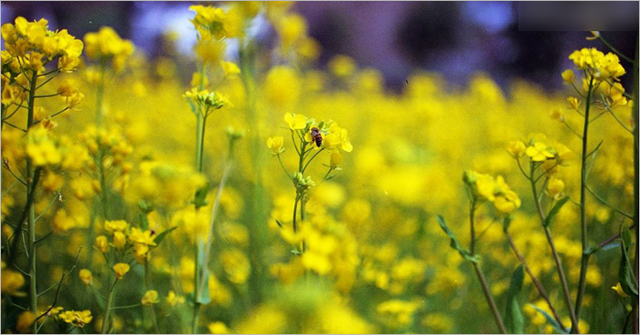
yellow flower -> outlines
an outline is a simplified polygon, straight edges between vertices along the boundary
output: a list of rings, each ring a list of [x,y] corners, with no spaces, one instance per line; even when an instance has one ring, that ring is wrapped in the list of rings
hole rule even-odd
[[[560,198],[565,187],[564,182],[558,178],[552,177],[548,180],[547,187],[547,194],[548,196],[556,199]]]
[[[275,136],[277,137],[269,137],[267,140],[267,145],[269,149],[271,149],[273,154],[277,155],[285,151],[283,145],[284,141],[283,137],[279,136]]]
[[[193,5],[188,8],[196,13],[195,17],[191,21],[203,40],[209,40],[213,38],[220,39],[225,37],[225,24],[227,20],[227,16],[223,9],[217,7],[198,5]]]
[[[230,333],[229,329],[228,328],[223,322],[217,321],[215,322],[209,323],[207,327],[211,334],[226,334]]]
[[[154,234],[149,230],[147,230],[143,231],[138,228],[133,227],[135,228],[132,228],[129,236],[129,240],[135,243],[146,244],[144,245],[152,246],[156,246],[155,239],[156,235]]]
[[[129,264],[125,263],[118,263],[112,267],[116,275],[116,278],[119,280],[123,278],[126,273],[130,270],[130,268]]]
[[[87,269],[83,269],[79,271],[79,277],[82,282],[87,286],[92,284],[92,281],[93,279],[91,271]]]
[[[5,265],[3,261],[2,265],[1,278],[1,290],[2,294],[4,294],[19,297],[27,296],[24,292],[19,291],[25,283],[25,279],[19,272],[9,269],[5,268]]]
[[[150,305],[156,304],[160,301],[158,298],[158,292],[155,290],[150,290],[146,291],[141,300],[142,305],[145,306],[152,306]]]
[[[106,236],[102,235],[96,238],[96,246],[100,252],[105,253],[109,250],[109,246],[108,241]]]
[[[169,305],[171,306],[175,306],[179,304],[183,304],[185,302],[185,298],[181,296],[179,296],[172,290],[171,289],[168,293],[166,300]]]
[[[306,126],[306,120],[307,120],[305,116],[301,114],[286,113],[284,117],[285,122],[289,125],[290,129],[293,130],[304,129]]]
[[[338,148],[346,152],[350,152],[354,149],[348,137],[348,134],[346,129],[340,127],[334,122],[329,128],[329,133],[325,136],[323,140],[325,148],[329,150],[333,149]]]
[[[561,73],[563,79],[567,84],[571,84],[573,83],[575,79],[575,75],[573,71],[574,70],[568,69],[564,71]]]
[[[113,245],[116,249],[120,249],[120,250],[124,248],[126,244],[126,236],[120,231],[115,231],[113,237]]]
[[[343,55],[337,55],[329,61],[328,67],[332,73],[338,77],[347,77],[353,74],[357,67],[356,63],[351,57]]]
[[[104,227],[106,231],[110,233],[117,232],[121,232],[126,231],[129,227],[129,223],[123,220],[113,220],[111,221],[105,221]]]
[[[475,180],[475,184],[477,193],[480,197],[492,202],[495,200],[495,194],[496,184],[494,178],[489,175],[485,174],[476,174]]]
[[[305,19],[301,16],[297,14],[290,14],[283,17],[279,20],[275,26],[275,28],[279,35],[282,46],[285,50],[290,48],[305,37],[307,33],[307,25]]]
[[[341,152],[336,150],[331,153],[330,160],[330,167],[333,169],[337,168],[342,162],[343,160],[343,156]]]
[[[526,149],[526,148],[525,144],[521,141],[511,141],[508,146],[507,149],[511,156],[515,158],[519,158],[523,156]]]
[[[578,110],[579,106],[580,106],[581,102],[578,98],[574,97],[569,97],[567,100],[572,109]]]
[[[628,297],[628,295],[623,289],[620,282],[618,282],[615,286],[611,287],[618,295],[624,298]]]
[[[220,63],[222,68],[225,75],[230,77],[239,74],[241,72],[239,68],[235,63],[226,61],[221,61]]]
[[[83,328],[86,324],[92,322],[92,315],[90,310],[79,311],[75,311],[66,311],[59,314],[58,317],[65,322],[74,326],[75,327]]]
[[[60,153],[53,140],[49,137],[48,132],[45,128],[39,127],[33,127],[28,134],[28,141],[26,151],[29,156],[32,160],[34,165],[38,166],[53,165],[59,164],[62,160],[62,156]]]
[[[20,333],[32,333],[32,326],[35,321],[36,317],[34,313],[30,311],[25,311],[20,314],[16,322],[16,330]]]
[[[532,161],[539,162],[543,161],[556,156],[550,152],[545,144],[541,142],[538,142],[533,145],[528,147],[525,151],[526,155],[530,157]]]
[[[513,211],[521,206],[521,201],[515,192],[510,190],[505,193],[496,197],[493,203],[494,207],[500,212],[504,213],[508,213]]]

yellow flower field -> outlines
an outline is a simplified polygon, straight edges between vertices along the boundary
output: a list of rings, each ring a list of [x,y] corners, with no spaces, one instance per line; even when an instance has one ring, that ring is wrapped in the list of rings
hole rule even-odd
[[[415,72],[399,94],[385,90],[382,73],[341,55],[330,60],[326,70],[316,66],[321,46],[309,35],[305,19],[286,2],[233,2],[190,6],[197,63],[188,65],[176,55],[149,59],[109,26],[80,37],[65,29],[51,30],[46,18],[22,17],[2,24],[2,333],[17,333],[627,333],[637,332],[638,118],[638,56],[591,48],[587,39],[583,48],[565,56],[574,66],[556,76],[565,89],[550,93],[529,82],[513,80],[505,91],[487,74],[477,72],[466,88],[449,85],[439,73]],[[257,43],[248,29],[256,16],[264,18],[277,36],[273,46]],[[635,87],[623,87],[620,78],[634,77]],[[599,32],[584,32],[584,38],[604,40]],[[176,41],[168,37],[162,42],[170,51]]]

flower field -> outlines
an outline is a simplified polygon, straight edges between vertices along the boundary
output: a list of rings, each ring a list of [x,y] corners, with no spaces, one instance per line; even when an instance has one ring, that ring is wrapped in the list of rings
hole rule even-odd
[[[387,91],[381,71],[359,65],[353,58],[340,54],[319,67],[320,44],[309,35],[307,23],[287,2],[233,2],[190,6],[195,62],[186,61],[176,50],[176,39],[167,35],[161,40],[165,56],[150,58],[108,25],[81,37],[65,29],[51,29],[46,18],[21,16],[2,24],[2,333],[631,333],[638,332],[638,126],[638,55],[623,55],[598,32],[584,32],[584,47],[564,56],[573,66],[555,76],[563,88],[552,93],[524,80],[513,80],[503,89],[488,75],[478,71],[465,86],[449,85],[439,72],[413,72],[399,92]],[[266,21],[274,36],[273,46],[261,43],[250,30],[257,17]],[[593,40],[602,41],[608,49],[592,48]],[[633,87],[622,87],[622,78],[632,78]]]

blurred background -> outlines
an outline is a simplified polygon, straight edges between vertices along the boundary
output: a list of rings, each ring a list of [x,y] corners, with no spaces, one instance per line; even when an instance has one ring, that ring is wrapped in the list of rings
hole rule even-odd
[[[345,54],[352,57],[363,67],[373,67],[383,72],[387,89],[400,90],[408,75],[418,69],[439,72],[451,84],[464,86],[472,73],[476,71],[486,72],[503,87],[514,78],[521,78],[538,84],[550,91],[561,87],[562,83],[557,77],[562,70],[571,66],[566,56],[572,51],[587,45],[604,49],[599,41],[585,42],[585,33],[581,31],[520,31],[518,24],[518,2],[298,2],[293,9],[305,17],[309,25],[309,35],[319,41],[323,49],[319,61],[322,69],[335,54]],[[190,18],[194,15],[187,8],[195,2],[4,2],[2,4],[2,23],[13,21],[15,17],[20,15],[32,20],[43,17],[49,20],[51,28],[66,27],[71,34],[81,38],[86,32],[97,31],[102,25],[110,25],[123,37],[134,41],[138,50],[142,50],[150,58],[161,56],[163,35],[170,34],[175,37],[179,52],[188,57],[195,41]],[[622,52],[632,57],[638,28],[637,24],[628,26],[628,32],[602,33],[606,38]],[[255,31],[265,43],[274,43],[275,34],[267,22],[255,22]],[[607,2],[608,9],[615,3],[619,11],[638,13],[638,2]],[[631,86],[631,76],[624,76],[623,86]]]

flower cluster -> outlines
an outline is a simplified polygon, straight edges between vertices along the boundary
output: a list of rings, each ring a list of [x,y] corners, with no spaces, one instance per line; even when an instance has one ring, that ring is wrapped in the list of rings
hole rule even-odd
[[[102,64],[111,61],[113,67],[117,72],[123,69],[128,58],[134,53],[135,49],[133,44],[131,41],[122,39],[114,29],[110,27],[103,27],[97,32],[87,33],[84,37],[84,41],[86,46],[85,51],[86,54],[89,59],[100,62]]]
[[[469,188],[474,199],[481,201],[490,201],[500,213],[510,213],[521,206],[521,201],[517,194],[513,191],[511,189],[502,176],[494,177],[487,174],[483,174],[473,171],[466,171],[463,176],[463,180]]]
[[[2,59],[3,71],[7,63],[14,74],[20,73],[19,68],[23,68],[38,73],[44,70],[46,64],[58,58],[58,69],[63,72],[73,71],[79,65],[79,58],[83,49],[83,43],[68,33],[66,29],[61,30],[54,32],[48,29],[48,21],[44,19],[37,21],[29,22],[23,17],[16,17],[15,24],[7,23],[2,26],[1,30],[7,54],[3,53]]]
[[[620,63],[619,57],[615,54],[610,52],[606,54],[594,48],[582,48],[584,49],[574,51],[569,57],[574,63],[577,68],[588,71],[596,80],[616,79],[625,74],[626,72]],[[562,76],[567,78],[566,80],[573,77],[568,73]]]
[[[87,324],[91,322],[93,318],[92,314],[90,310],[76,311],[71,310],[69,311],[65,311],[58,314],[58,318],[66,323],[71,325],[75,327],[82,328]]]

